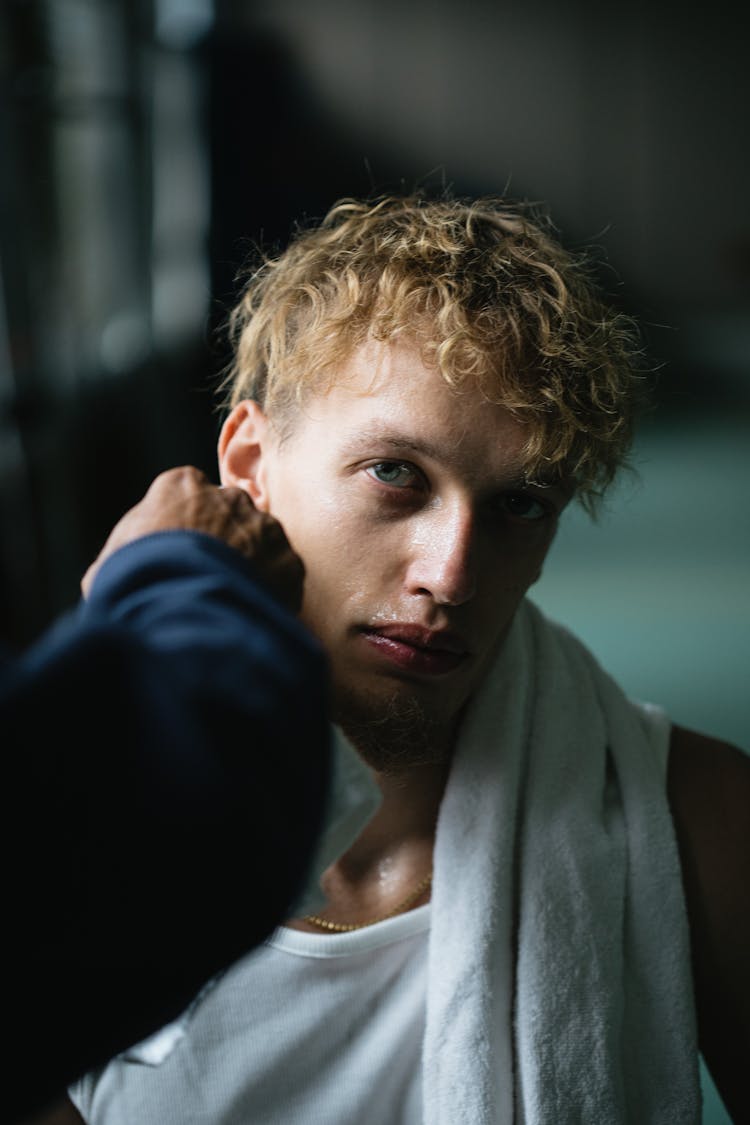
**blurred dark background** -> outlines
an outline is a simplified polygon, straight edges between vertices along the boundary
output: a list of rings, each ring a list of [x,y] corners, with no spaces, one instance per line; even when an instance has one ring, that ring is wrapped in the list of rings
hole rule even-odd
[[[24,643],[76,598],[78,579],[112,524],[163,467],[189,460],[215,476],[216,383],[227,356],[218,332],[237,290],[236,275],[251,245],[282,246],[296,220],[320,216],[339,196],[449,184],[457,193],[502,192],[549,202],[564,242],[601,246],[604,279],[615,300],[644,320],[650,347],[663,365],[659,384],[662,418],[748,411],[750,330],[750,161],[746,132],[749,81],[743,39],[720,10],[632,3],[613,10],[591,3],[538,2],[532,5],[436,0],[277,0],[272,5],[206,0],[5,0],[0,18],[1,72],[0,514],[2,519],[0,632],[11,644]]]
[[[735,5],[632,3],[391,0],[3,0],[0,17],[0,638],[21,647],[78,598],[78,580],[113,524],[162,468],[191,461],[216,479],[217,385],[228,354],[219,332],[237,291],[237,274],[251,246],[283,247],[296,221],[317,218],[340,196],[450,186],[457,194],[500,193],[547,202],[565,243],[600,247],[602,280],[616,303],[641,319],[659,373],[657,410],[644,427],[636,449],[637,483],[628,477],[597,528],[573,513],[538,589],[539,602],[578,630],[632,692],[664,703],[685,722],[749,745],[747,674],[750,669],[750,208],[750,68]],[[706,1120],[723,1121],[718,1103],[709,1102]]]

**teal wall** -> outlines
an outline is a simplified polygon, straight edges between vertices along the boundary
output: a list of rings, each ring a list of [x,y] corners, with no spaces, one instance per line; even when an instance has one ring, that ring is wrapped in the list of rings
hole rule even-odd
[[[548,613],[573,629],[632,696],[663,705],[677,722],[750,749],[750,417],[741,410],[727,415],[695,417],[660,425],[652,422],[644,428],[633,458],[638,477],[624,476],[595,524],[575,504],[566,513],[543,576],[533,591],[534,600]],[[704,1125],[730,1125],[730,1120],[704,1068]]]

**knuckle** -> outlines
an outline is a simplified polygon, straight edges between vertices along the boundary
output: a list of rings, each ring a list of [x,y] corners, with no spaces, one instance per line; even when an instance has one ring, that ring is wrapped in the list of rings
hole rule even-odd
[[[179,481],[190,484],[202,484],[205,480],[205,474],[194,466],[188,464],[179,466],[167,471],[166,476],[172,476],[175,481]]]

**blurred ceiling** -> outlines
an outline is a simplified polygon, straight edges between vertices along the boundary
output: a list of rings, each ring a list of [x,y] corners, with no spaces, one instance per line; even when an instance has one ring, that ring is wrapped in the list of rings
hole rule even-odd
[[[216,27],[249,50],[277,60],[276,78],[297,96],[296,114],[314,122],[329,168],[289,153],[290,172],[310,189],[322,178],[342,187],[367,173],[374,188],[442,179],[468,192],[502,192],[548,202],[567,242],[600,245],[627,302],[652,325],[666,324],[666,333],[654,328],[657,348],[688,368],[713,373],[712,390],[750,397],[750,143],[750,68],[735,6],[636,2],[620,5],[540,0],[533,4],[438,0],[275,0],[274,5],[218,2]],[[264,155],[253,147],[258,108],[247,105],[234,116],[232,128],[244,117],[246,153],[256,175],[263,175]],[[261,111],[273,114],[273,86]],[[329,163],[342,165],[338,180]]]

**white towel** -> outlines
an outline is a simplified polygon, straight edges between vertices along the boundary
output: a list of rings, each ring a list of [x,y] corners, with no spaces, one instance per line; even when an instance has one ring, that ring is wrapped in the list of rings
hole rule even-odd
[[[698,1122],[700,1114],[698,1059],[687,928],[678,857],[657,742],[668,738],[669,724],[661,712],[631,703],[576,638],[524,601],[489,675],[467,714],[438,823],[429,960],[424,1085],[425,1125],[611,1125],[670,1125]]]

